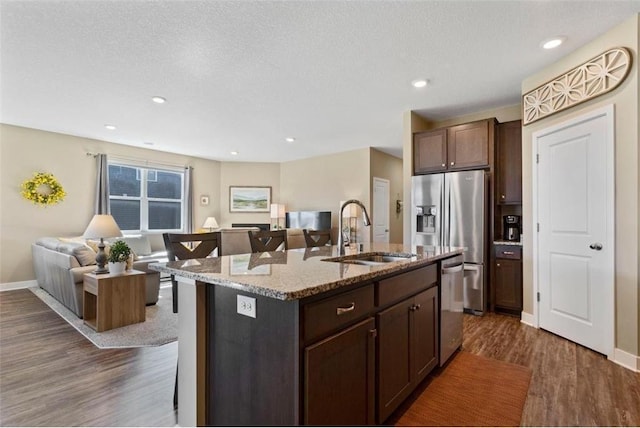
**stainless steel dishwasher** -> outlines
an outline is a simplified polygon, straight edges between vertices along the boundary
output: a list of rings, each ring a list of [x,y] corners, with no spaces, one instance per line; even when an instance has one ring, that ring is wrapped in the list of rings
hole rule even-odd
[[[441,270],[440,305],[440,366],[443,366],[455,351],[462,345],[463,323],[464,297],[463,285],[464,281],[464,270],[463,255],[441,261]]]

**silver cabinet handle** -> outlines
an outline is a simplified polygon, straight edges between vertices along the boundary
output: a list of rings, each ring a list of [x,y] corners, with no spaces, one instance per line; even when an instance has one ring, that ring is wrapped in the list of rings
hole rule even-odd
[[[440,166],[444,167],[447,165],[444,163]]]
[[[450,267],[443,267],[441,272],[443,273],[441,274],[448,274],[462,271],[464,266],[465,265],[461,263],[461,264]]]
[[[501,198],[504,199],[505,199],[506,196],[505,195],[501,195]]]
[[[451,162],[450,164],[452,167],[455,163],[456,162]]]
[[[342,315],[349,312],[353,311],[355,308],[355,302],[351,302],[348,307],[338,307],[336,310],[336,314],[338,315]]]
[[[507,255],[513,255],[516,253],[512,251],[503,251],[502,254]]]
[[[603,246],[601,243],[594,243],[589,246],[589,247],[594,250],[598,251],[602,250]]]

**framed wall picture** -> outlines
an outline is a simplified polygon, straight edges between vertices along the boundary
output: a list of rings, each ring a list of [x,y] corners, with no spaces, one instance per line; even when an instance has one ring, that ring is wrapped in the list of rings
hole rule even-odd
[[[270,212],[271,196],[271,186],[230,186],[230,192],[229,212]]]

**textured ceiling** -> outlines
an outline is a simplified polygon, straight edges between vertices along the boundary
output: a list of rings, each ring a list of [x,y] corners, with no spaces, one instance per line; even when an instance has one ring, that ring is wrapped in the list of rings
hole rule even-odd
[[[142,147],[152,141],[154,149],[219,160],[279,162],[371,146],[401,156],[402,112],[412,109],[434,120],[519,103],[521,81],[640,11],[640,1],[593,2],[577,1],[412,1],[64,1],[1,1],[0,122]],[[568,41],[555,51],[545,51],[538,46],[543,39],[564,34]],[[420,77],[429,78],[429,86],[419,91],[408,83]],[[155,94],[168,98],[162,106],[150,101]],[[116,131],[105,130],[104,124],[116,124]],[[289,135],[298,139],[293,143],[284,142]]]

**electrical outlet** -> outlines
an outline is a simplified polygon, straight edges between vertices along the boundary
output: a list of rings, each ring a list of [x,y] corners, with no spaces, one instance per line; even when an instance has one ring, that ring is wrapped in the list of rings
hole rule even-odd
[[[243,315],[254,318],[256,318],[256,299],[254,298],[241,295],[237,295],[237,313]]]

